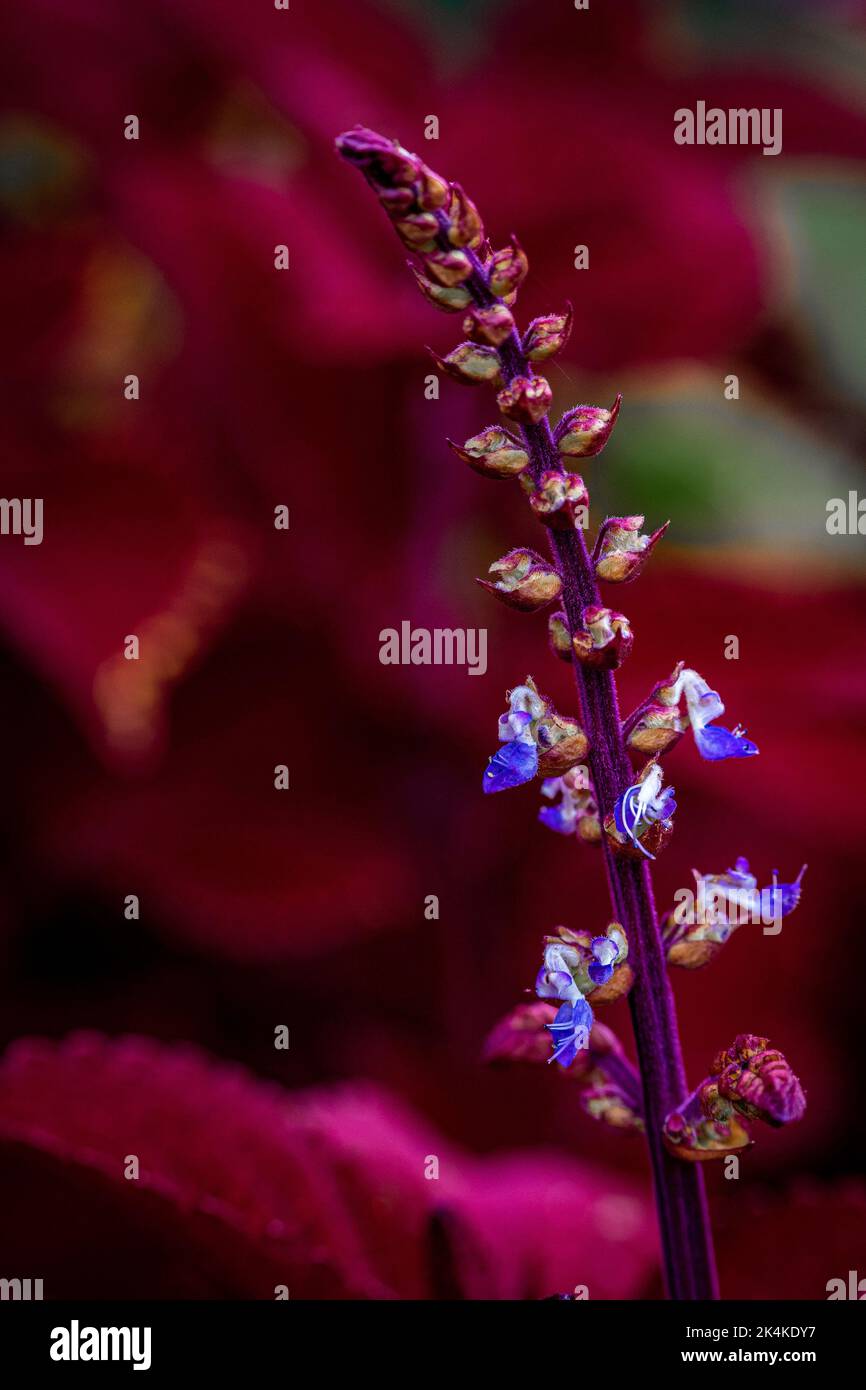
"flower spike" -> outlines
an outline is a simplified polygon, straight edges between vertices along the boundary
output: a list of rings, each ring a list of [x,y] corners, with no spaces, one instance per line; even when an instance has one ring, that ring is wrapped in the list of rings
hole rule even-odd
[[[562,347],[571,325],[571,313],[541,315],[520,335],[511,312],[529,265],[517,239],[493,251],[476,208],[458,184],[449,183],[397,143],[359,126],[337,141],[341,154],[362,171],[403,243],[419,263],[413,270],[422,293],[441,310],[462,313],[466,340],[439,365],[461,381],[492,383],[505,425],[490,427],[454,451],[482,475],[500,478],[519,476],[531,510],[549,529],[550,565],[532,551],[513,551],[494,564],[482,584],[508,605],[531,610],[560,595],[563,608],[548,621],[552,649],[570,663],[593,744],[591,756],[603,817],[584,762],[591,742],[575,719],[560,715],[529,680],[509,693],[509,706],[499,723],[500,745],[482,779],[488,793],[543,777],[540,820],[557,833],[609,845],[606,865],[617,921],[600,935],[563,928],[545,941],[544,961],[535,985],[541,998],[505,1019],[489,1046],[492,1057],[558,1062],[563,1073],[576,1078],[584,1111],[614,1126],[644,1130],[652,1160],[669,1296],[676,1299],[711,1299],[718,1294],[699,1172],[692,1165],[673,1180],[665,1149],[692,1162],[747,1147],[754,1118],[781,1125],[802,1114],[804,1093],[783,1057],[763,1039],[744,1034],[717,1059],[708,1078],[676,1111],[666,1112],[682,1086],[681,1057],[671,993],[654,987],[663,962],[647,866],[672,834],[673,791],[664,788],[658,760],[691,726],[700,754],[709,760],[752,756],[758,751],[739,724],[730,729],[717,722],[725,710],[717,693],[682,663],[621,726],[613,672],[628,653],[632,633],[624,616],[600,605],[599,581],[625,583],[636,578],[667,526],[644,535],[642,516],[611,517],[602,522],[591,556],[582,533],[588,522],[588,495],[570,460],[596,456],[609,440],[622,400],[618,395],[610,409],[577,405],[550,428],[551,386],[533,367]],[[665,942],[671,962],[695,968],[717,950],[731,928],[716,915],[702,925],[665,922]],[[758,891],[744,860],[733,870],[700,880],[731,900],[750,883],[758,901],[779,919],[799,901],[801,878]],[[631,1015],[643,1071],[639,1079],[617,1043],[593,1021],[593,1008],[628,991],[633,986]],[[613,801],[612,788],[624,786],[628,749],[651,757],[639,776]],[[643,969],[637,979],[626,956],[628,936]]]

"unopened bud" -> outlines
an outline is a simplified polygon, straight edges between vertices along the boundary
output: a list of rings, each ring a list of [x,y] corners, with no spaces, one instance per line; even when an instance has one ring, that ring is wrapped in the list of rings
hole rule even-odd
[[[604,607],[593,605],[584,609],[583,616],[584,629],[575,633],[573,639],[573,650],[578,661],[583,665],[598,669],[617,669],[629,654],[633,643],[633,636],[628,619],[622,614]]]
[[[567,412],[559,422],[553,434],[560,455],[567,457],[591,457],[600,453],[610,436],[619,412],[622,396],[618,394],[611,409],[586,405],[580,405]]]
[[[572,659],[573,651],[571,640],[571,635],[566,615],[563,611],[558,611],[550,615],[548,622],[548,631],[550,646],[553,653],[563,660],[570,663]]]
[[[483,476],[502,479],[513,478],[525,470],[530,462],[529,455],[518,440],[505,429],[498,425],[489,427],[470,439],[461,447],[448,440],[449,447],[465,462]]]
[[[478,248],[484,239],[484,228],[479,214],[474,204],[468,197],[460,185],[455,183],[451,185],[450,198],[447,214],[449,220],[448,239],[453,246]]]
[[[552,400],[552,392],[548,381],[543,377],[516,377],[498,394],[497,402],[504,417],[520,424],[536,424],[546,415]]]
[[[466,317],[463,326],[464,331],[471,340],[497,347],[510,335],[514,327],[513,315],[503,303],[486,308],[472,308]]]
[[[438,367],[460,383],[468,385],[476,385],[486,383],[498,385],[500,381],[500,360],[494,348],[467,342],[456,347],[444,360],[435,353],[431,353]]]
[[[450,194],[450,188],[447,181],[426,165],[422,163],[419,168],[416,181],[418,203],[423,211],[435,211],[444,207],[448,201]]]
[[[522,611],[537,611],[557,597],[561,593],[562,582],[558,573],[536,552],[525,549],[515,549],[489,566],[490,580],[479,579],[475,582],[499,598],[507,605]]]
[[[465,252],[461,250],[455,249],[448,251],[434,251],[423,256],[423,263],[430,277],[441,285],[449,288],[463,283],[472,273],[472,264]]]
[[[436,246],[435,239],[438,229],[438,225],[435,215],[430,212],[420,212],[395,221],[394,227],[406,247],[415,252],[433,252]]]
[[[530,361],[541,361],[551,357],[561,349],[568,340],[571,332],[573,313],[570,305],[565,314],[549,314],[536,318],[529,326],[522,341],[522,351]]]
[[[425,276],[414,263],[408,262],[410,268],[422,293],[433,305],[446,312],[460,312],[466,309],[472,302],[470,292],[460,285],[449,288],[436,284]]]
[[[548,526],[560,530],[572,530],[581,524],[589,499],[588,492],[581,478],[575,474],[565,474],[550,470],[541,474],[536,484],[527,472],[522,478],[521,483],[528,496],[531,508],[538,519]]]
[[[667,529],[669,521],[649,536],[641,533],[645,518],[641,515],[616,518],[609,518],[602,524],[593,557],[598,578],[610,582],[627,582],[637,577],[655,545]]]
[[[507,247],[493,253],[485,266],[488,277],[488,284],[492,293],[499,296],[506,296],[516,293],[528,271],[528,260],[516,238],[512,237],[511,244]]]
[[[626,734],[626,741],[629,748],[651,757],[658,757],[669,751],[678,742],[688,725],[688,721],[681,716],[677,708],[654,703],[649,703],[642,708]]]
[[[552,709],[537,722],[536,739],[539,751],[538,771],[544,776],[558,776],[585,761],[589,748],[589,740],[575,719],[561,715]]]

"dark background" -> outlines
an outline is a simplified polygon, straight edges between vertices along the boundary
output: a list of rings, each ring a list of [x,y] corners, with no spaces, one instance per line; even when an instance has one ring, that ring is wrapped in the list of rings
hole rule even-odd
[[[697,868],[718,872],[745,853],[763,884],[808,865],[803,904],[775,938],[745,926],[710,970],[674,979],[691,1084],[740,1030],[766,1034],[785,1051],[808,1092],[807,1118],[786,1132],[761,1131],[736,1183],[708,1171],[725,1296],[824,1298],[827,1280],[866,1266],[863,949],[863,538],[827,536],[826,501],[860,487],[864,437],[862,322],[866,217],[863,6],[851,3],[633,3],[374,4],[367,0],[293,0],[289,13],[237,0],[33,0],[2,20],[2,493],[45,498],[44,544],[0,538],[3,750],[0,1033],[13,1047],[0,1069],[4,1231],[0,1275],[45,1277],[47,1296],[270,1296],[284,1282],[294,1296],[535,1297],[586,1282],[592,1297],[657,1295],[655,1240],[643,1146],[581,1116],[572,1086],[547,1070],[488,1072],[477,1061],[487,1031],[533,984],[543,934],[558,922],[601,930],[609,917],[600,858],[536,824],[537,787],[482,801],[479,782],[508,688],[532,672],[561,708],[573,708],[569,672],[546,652],[545,623],[498,607],[472,581],[509,547],[540,542],[516,490],[476,479],[446,449],[495,419],[491,397],[444,381],[439,401],[425,401],[426,345],[448,352],[460,330],[416,295],[395,238],[359,178],[333,155],[333,136],[358,121],[392,134],[472,194],[496,243],[517,231],[531,261],[521,317],[575,303],[575,333],[551,375],[556,411],[625,394],[613,442],[586,470],[595,514],[641,512],[672,527],[640,583],[612,594],[638,634],[620,685],[625,710],[682,657],[706,676],[762,749],[753,763],[702,764],[686,739],[666,764],[680,806],[675,837],[654,875],[661,909]],[[378,633],[407,619],[417,627],[488,627],[489,671],[381,666]],[[706,104],[783,108],[783,151],[674,145],[673,110]],[[626,1005],[604,1015],[631,1048]],[[141,637],[141,662],[122,659],[128,633]],[[275,272],[272,248],[286,243],[292,269]],[[573,270],[574,245],[590,246],[590,270]],[[140,376],[141,400],[124,400],[123,378]],[[276,505],[290,506],[290,531],[273,530]],[[290,766],[290,791],[272,789],[279,763]],[[126,115],[139,115],[140,140],[122,138]],[[140,1156],[140,1181],[123,1180],[128,1154]],[[140,895],[140,921],[123,917],[128,893]],[[740,637],[740,660],[723,660],[727,635]],[[440,919],[424,920],[426,895],[439,895]],[[740,377],[739,401],[722,395],[728,373]],[[287,1053],[272,1045],[277,1025],[291,1029]]]

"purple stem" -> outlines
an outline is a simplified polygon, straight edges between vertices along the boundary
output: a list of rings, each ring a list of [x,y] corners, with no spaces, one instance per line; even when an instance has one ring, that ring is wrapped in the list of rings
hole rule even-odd
[[[673,1158],[664,1147],[662,1135],[665,1116],[680,1105],[688,1093],[674,1006],[658,924],[648,864],[616,856],[603,836],[605,865],[613,908],[626,933],[636,977],[629,999],[644,1098],[644,1112],[658,1214],[668,1297],[678,1300],[717,1299],[717,1280],[702,1172],[698,1166]],[[624,741],[613,672],[587,668],[572,661],[585,730],[590,742],[589,764],[602,823],[634,778]],[[583,608],[600,603],[597,580],[582,530],[550,531],[550,547],[563,582],[563,605],[571,634],[582,628]],[[558,455],[547,417],[522,429],[534,480],[547,469],[558,468]],[[498,349],[505,383],[532,373],[515,330]],[[478,257],[469,251],[474,270],[464,285],[482,308],[500,302],[489,290],[485,273]],[[445,250],[450,246],[444,231],[439,243]]]

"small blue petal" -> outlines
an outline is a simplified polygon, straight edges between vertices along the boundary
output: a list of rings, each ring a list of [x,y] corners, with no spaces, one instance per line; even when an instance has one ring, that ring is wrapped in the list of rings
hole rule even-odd
[[[598,986],[606,984],[614,973],[614,968],[612,964],[603,964],[597,961],[591,961],[588,967],[587,973],[594,984]]]
[[[701,756],[709,760],[720,760],[732,757],[742,757],[756,755],[759,751],[756,745],[744,736],[736,734],[721,726],[709,724],[704,727],[694,729],[694,738]]]
[[[567,820],[563,814],[561,806],[543,806],[539,809],[538,818],[544,825],[560,834],[572,834],[575,829],[575,819]]]
[[[584,1047],[593,1023],[593,1012],[586,1000],[582,996],[575,1004],[569,1003],[562,1004],[551,1024],[545,1025],[552,1034],[554,1049],[550,1061],[557,1061],[562,1068],[570,1066],[579,1051]]]
[[[539,754],[535,744],[513,741],[503,745],[490,759],[483,777],[483,792],[492,793],[520,785],[530,780],[537,774]]]

